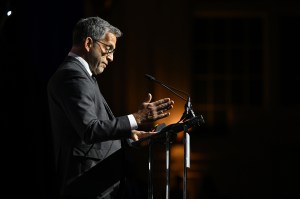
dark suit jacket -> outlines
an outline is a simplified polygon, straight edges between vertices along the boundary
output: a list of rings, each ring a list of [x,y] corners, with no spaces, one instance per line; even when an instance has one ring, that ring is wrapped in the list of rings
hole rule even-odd
[[[63,195],[65,187],[68,183],[95,165],[121,148],[121,139],[130,137],[131,129],[129,121],[127,116],[115,117],[114,116],[102,95],[99,89],[96,79],[90,76],[82,64],[74,57],[68,56],[50,79],[48,83],[48,100],[53,138],[54,146],[54,151],[56,171],[58,172],[60,192]],[[115,171],[103,171],[112,173]],[[117,162],[113,163],[121,165]]]

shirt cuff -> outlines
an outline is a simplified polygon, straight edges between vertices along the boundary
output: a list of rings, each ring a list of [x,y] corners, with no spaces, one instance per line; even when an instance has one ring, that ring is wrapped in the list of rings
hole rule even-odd
[[[134,130],[138,128],[138,125],[133,115],[131,114],[129,115],[128,116],[128,117],[131,127],[132,130]]]

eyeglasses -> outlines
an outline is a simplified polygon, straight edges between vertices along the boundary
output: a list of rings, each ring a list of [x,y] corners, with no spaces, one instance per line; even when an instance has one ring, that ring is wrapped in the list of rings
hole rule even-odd
[[[115,52],[115,48],[113,48],[113,46],[102,42],[98,40],[94,39],[95,41],[104,45],[105,45],[105,50],[106,50],[105,54],[113,54]]]

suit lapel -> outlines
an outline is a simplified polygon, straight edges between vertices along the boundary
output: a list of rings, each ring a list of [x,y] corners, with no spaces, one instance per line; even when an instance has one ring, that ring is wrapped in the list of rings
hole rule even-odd
[[[103,102],[107,111],[109,114],[109,115],[112,119],[115,118],[111,110],[103,96],[100,90],[100,93],[103,99]]]
[[[107,112],[108,112],[109,116],[111,119],[115,118],[112,112],[105,99],[101,92],[101,91],[97,83],[97,81],[95,77],[93,77],[99,90],[100,95],[102,99],[102,101],[105,107]]]
[[[101,97],[104,105],[108,114],[111,119],[115,118],[111,110],[102,94],[98,85],[97,80],[95,76],[90,76],[82,64],[75,58],[71,56],[67,56],[66,61],[72,61],[78,65],[84,72],[88,77],[92,79],[92,80],[96,85],[99,90],[100,94]]]

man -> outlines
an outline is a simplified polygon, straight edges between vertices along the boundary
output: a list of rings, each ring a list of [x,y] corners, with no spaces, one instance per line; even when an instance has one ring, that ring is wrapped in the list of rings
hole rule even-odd
[[[173,107],[174,101],[167,98],[151,102],[152,97],[149,93],[147,98],[140,106],[137,112],[124,116],[116,117],[114,116],[100,91],[94,76],[100,75],[105,69],[109,62],[113,62],[113,54],[116,47],[117,40],[122,34],[120,30],[99,17],[92,17],[79,20],[74,29],[73,34],[73,45],[67,57],[50,79],[48,83],[48,97],[50,116],[54,145],[55,165],[59,181],[59,196],[62,198],[79,198],[74,191],[68,189],[78,177],[103,163],[110,157],[120,151],[125,144],[124,140],[130,139],[136,141],[144,137],[152,135],[154,132],[145,132],[139,130],[139,126],[151,122],[164,118],[170,115],[169,110]],[[81,198],[123,198],[120,187],[123,183],[122,179],[114,183],[96,196],[89,196],[89,193],[85,193],[83,188]],[[111,178],[103,179],[106,173],[112,176],[117,172],[112,169],[122,165],[122,160],[118,159],[117,162],[113,162],[107,171],[103,171],[103,176],[100,174],[94,177],[103,183],[99,187],[100,191],[104,182],[108,182]],[[99,185],[92,185],[96,187]]]

